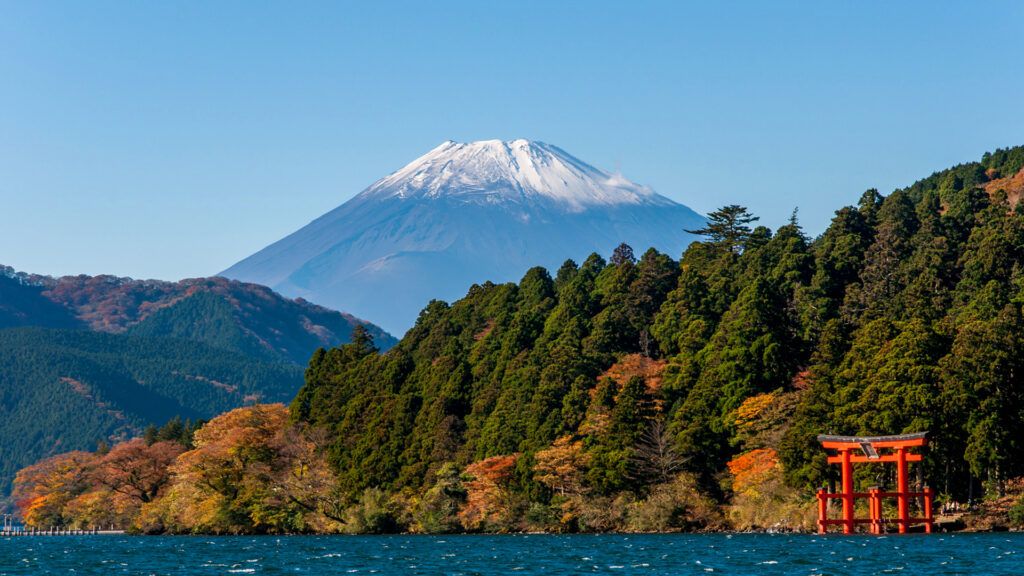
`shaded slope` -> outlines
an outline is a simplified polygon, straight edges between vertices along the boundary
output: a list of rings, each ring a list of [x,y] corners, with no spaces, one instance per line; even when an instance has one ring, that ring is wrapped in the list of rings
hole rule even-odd
[[[0,328],[20,326],[41,326],[59,328],[73,328],[83,326],[67,308],[46,298],[43,294],[44,287],[30,282],[26,276],[15,273],[13,269],[0,266]]]

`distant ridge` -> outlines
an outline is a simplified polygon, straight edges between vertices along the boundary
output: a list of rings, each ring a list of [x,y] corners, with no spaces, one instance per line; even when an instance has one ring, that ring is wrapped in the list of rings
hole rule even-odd
[[[355,325],[364,325],[382,349],[390,348],[396,340],[378,327],[348,314],[332,310],[301,300],[288,299],[263,286],[216,277],[187,279],[176,282],[131,279],[106,275],[53,277],[19,273],[8,267],[0,267],[0,328],[11,326],[33,326],[67,328],[84,328],[103,332],[175,337],[201,342],[267,360],[282,361],[304,365],[316,347],[331,347],[347,342]]]

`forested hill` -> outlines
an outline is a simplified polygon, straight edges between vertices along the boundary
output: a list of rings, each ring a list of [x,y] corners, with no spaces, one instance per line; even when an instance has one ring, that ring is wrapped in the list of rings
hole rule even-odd
[[[764,497],[745,493],[753,469],[759,487],[778,474],[793,491],[818,486],[825,478],[824,454],[812,440],[817,433],[884,434],[929,430],[933,443],[925,471],[934,486],[958,499],[1001,488],[1003,480],[1024,473],[1024,211],[1019,204],[1024,148],[1012,148],[936,174],[885,197],[870,189],[852,206],[841,208],[820,238],[808,239],[795,220],[773,232],[761,226],[742,207],[730,206],[712,214],[702,242],[692,244],[679,261],[650,249],[635,260],[629,247],[620,247],[608,262],[596,255],[553,271],[531,269],[518,284],[478,284],[456,303],[431,302],[397,347],[380,354],[365,340],[315,354],[292,410],[294,418],[331,431],[329,455],[345,489],[353,498],[373,486],[394,492],[440,486],[449,462],[478,471],[514,463],[508,488],[522,510],[557,510],[562,520],[595,526],[585,509],[649,498],[679,470],[692,470],[705,490],[719,498]]]
[[[170,417],[208,418],[233,408],[262,401],[289,402],[302,383],[302,367],[317,348],[347,342],[355,328],[363,327],[382,348],[392,345],[395,339],[378,328],[347,315],[302,301],[287,299],[265,287],[218,278],[184,280],[180,282],[145,281],[107,276],[72,276],[57,278],[25,274],[0,266],[0,423],[0,500],[6,495],[15,470],[37,459],[70,449],[85,449],[137,435],[149,424],[163,425]]]

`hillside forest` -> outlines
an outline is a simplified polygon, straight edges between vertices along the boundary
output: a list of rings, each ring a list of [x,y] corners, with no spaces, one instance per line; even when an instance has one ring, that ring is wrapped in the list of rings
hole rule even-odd
[[[822,235],[809,239],[794,213],[789,223],[772,232],[744,207],[728,205],[712,213],[700,236],[680,257],[619,246],[612,254],[565,262],[558,270],[530,269],[518,283],[474,285],[460,301],[428,303],[405,338],[383,353],[359,326],[348,344],[315,352],[306,369],[304,385],[290,404],[262,404],[233,410],[194,430],[177,421],[116,446],[57,455],[18,472],[14,493],[26,522],[36,526],[117,524],[145,532],[206,533],[692,530],[810,528],[815,489],[836,479],[814,437],[821,433],[875,435],[928,431],[931,445],[919,473],[947,502],[1015,498],[1005,523],[1024,524],[1024,503],[1017,494],[1024,471],[1024,212],[1019,200],[1024,148],[1012,148],[935,174],[886,196],[869,189],[852,205],[840,208]],[[857,468],[861,485],[892,486],[891,469]]]
[[[315,350],[348,342],[354,326],[363,325],[383,350],[396,342],[389,334],[352,316],[279,295],[266,287],[219,278],[199,278],[173,282],[86,275],[55,278],[23,273],[0,265],[0,422],[0,511],[7,511],[6,502],[16,470],[43,458],[67,451],[93,449],[100,441],[110,444],[140,435],[149,423],[162,424],[175,416],[188,420],[207,419],[236,407],[261,402],[288,402],[303,384],[303,368]]]

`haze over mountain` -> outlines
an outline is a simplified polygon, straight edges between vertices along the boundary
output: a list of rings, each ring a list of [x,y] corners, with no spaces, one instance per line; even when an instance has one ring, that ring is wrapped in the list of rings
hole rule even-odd
[[[430,299],[452,300],[464,294],[468,286],[486,281],[504,282],[518,279],[528,268],[539,264],[553,270],[568,258],[581,260],[594,251],[607,256],[622,241],[641,251],[652,246],[676,256],[695,238],[683,230],[702,226],[704,218],[687,207],[618,175],[595,168],[554,146],[520,139],[506,142],[493,140],[465,143],[447,141],[292,234],[223,271],[222,276],[263,284],[290,296],[300,296],[323,305],[344,309],[400,335],[414,323],[418,313]]]

